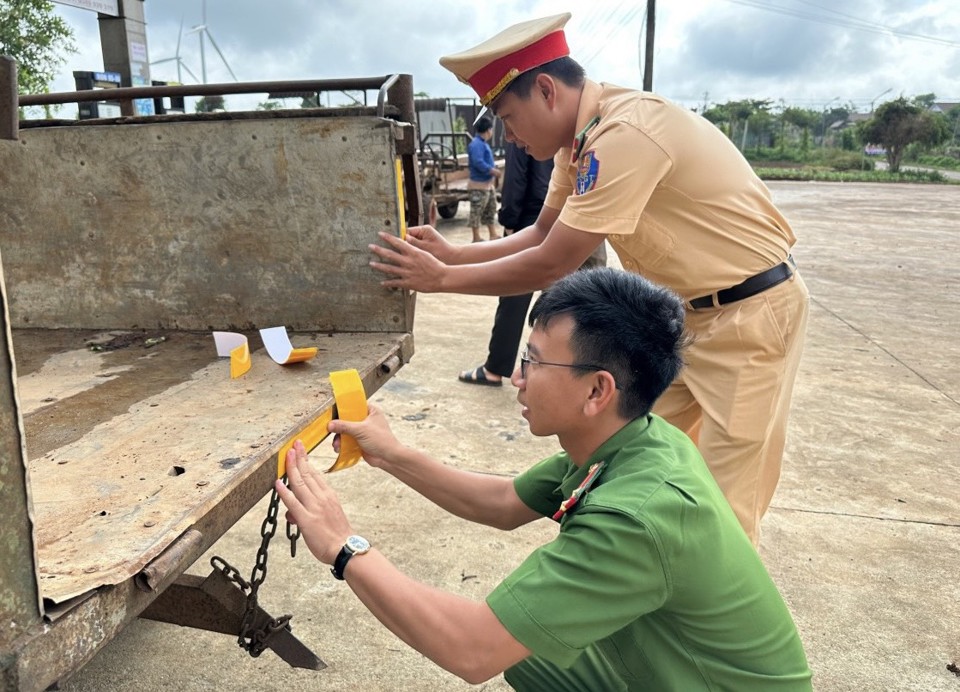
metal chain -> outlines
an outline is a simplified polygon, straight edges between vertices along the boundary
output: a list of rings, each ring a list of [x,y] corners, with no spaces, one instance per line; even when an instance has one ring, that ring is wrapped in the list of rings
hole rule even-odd
[[[259,628],[254,628],[258,605],[258,590],[266,578],[269,543],[276,532],[280,501],[278,492],[274,489],[271,496],[266,517],[261,526],[261,541],[249,582],[243,579],[239,571],[217,556],[211,557],[211,565],[228,579],[237,585],[246,596],[246,604],[237,643],[253,657],[257,657],[266,649],[271,638],[280,630],[289,629],[289,622],[292,616],[288,614],[275,619],[271,619]],[[291,524],[287,521],[286,534],[291,543],[291,557],[296,555],[296,542],[300,535],[299,526],[294,534],[291,530]],[[286,475],[282,482],[287,483]]]
[[[300,537],[300,527],[287,521],[286,528],[286,534],[290,542],[291,559],[296,557],[297,541]],[[295,531],[291,530],[295,528]]]
[[[228,564],[224,559],[214,555],[211,559],[211,566],[225,576],[229,580],[236,584],[245,595],[249,591],[250,587],[249,583],[244,580],[237,569]]]

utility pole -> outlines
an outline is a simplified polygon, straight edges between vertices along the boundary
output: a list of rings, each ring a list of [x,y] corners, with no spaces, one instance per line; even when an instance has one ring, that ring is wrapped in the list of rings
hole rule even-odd
[[[653,73],[654,51],[655,20],[656,10],[656,0],[647,0],[646,19],[645,54],[643,77],[643,90],[649,92],[653,90]]]
[[[871,100],[870,107],[869,116],[872,120],[874,116],[874,106],[877,100],[892,90],[892,88],[888,88],[876,96]],[[861,142],[861,170],[866,170],[866,148],[867,142]]]
[[[828,107],[833,103],[839,100],[841,98],[838,96],[825,103],[823,107],[821,127],[821,147],[826,147],[827,135],[827,125]]]

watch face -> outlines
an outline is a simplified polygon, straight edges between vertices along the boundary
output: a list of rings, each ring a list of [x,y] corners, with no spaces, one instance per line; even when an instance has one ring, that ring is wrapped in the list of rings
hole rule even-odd
[[[365,539],[359,536],[354,535],[349,537],[346,542],[346,546],[355,554],[367,552],[371,547],[369,542]]]

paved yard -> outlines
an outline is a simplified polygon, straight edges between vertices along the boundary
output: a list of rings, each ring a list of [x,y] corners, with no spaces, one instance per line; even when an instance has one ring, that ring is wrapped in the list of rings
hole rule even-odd
[[[946,668],[960,659],[960,309],[960,188],[952,186],[772,183],[772,193],[794,225],[800,241],[794,254],[812,294],[810,331],[795,398],[783,478],[765,522],[761,553],[795,616],[814,672],[815,689],[826,692],[900,690],[960,692],[960,679]],[[269,574],[261,590],[261,604],[275,614],[293,613],[293,631],[331,666],[320,673],[292,670],[270,652],[250,660],[231,638],[137,620],[62,689],[72,692],[142,690],[463,690],[471,687],[438,669],[384,630],[303,546],[294,561],[279,537],[270,553]],[[456,382],[456,371],[483,362],[496,302],[494,298],[422,294],[417,302],[416,357],[373,398],[389,412],[397,436],[458,467],[511,475],[556,449],[555,441],[532,438],[518,414],[514,390],[472,387]],[[360,466],[331,477],[355,526],[407,572],[438,587],[480,599],[534,547],[554,534],[548,521],[507,534],[448,517],[381,472]],[[260,503],[213,548],[248,576],[254,560],[266,504]],[[465,211],[439,228],[453,241],[469,241]],[[501,679],[477,689],[506,690]],[[327,464],[334,455],[325,447],[318,455]],[[203,559],[190,572],[209,571]]]

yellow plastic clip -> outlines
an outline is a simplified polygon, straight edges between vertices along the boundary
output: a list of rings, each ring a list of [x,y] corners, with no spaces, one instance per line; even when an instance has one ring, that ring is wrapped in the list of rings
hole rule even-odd
[[[368,413],[366,396],[359,374],[355,369],[331,372],[330,377],[335,401],[336,417],[334,408],[328,409],[310,423],[299,433],[285,443],[278,453],[278,464],[277,479],[282,478],[286,474],[285,461],[287,453],[298,439],[302,441],[307,452],[311,451],[330,434],[326,427],[335,417],[350,421],[364,420]],[[336,461],[327,472],[331,472],[347,468],[356,464],[362,456],[359,445],[353,437],[342,434],[340,452]]]

